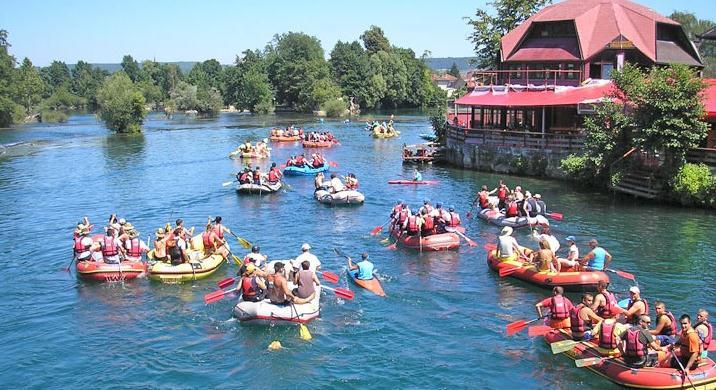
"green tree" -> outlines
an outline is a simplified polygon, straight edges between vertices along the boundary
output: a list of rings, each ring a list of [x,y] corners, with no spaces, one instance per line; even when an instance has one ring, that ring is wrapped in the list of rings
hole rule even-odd
[[[386,52],[390,51],[390,44],[388,40],[385,36],[383,31],[379,26],[371,25],[360,37],[364,44],[366,50],[370,53],[376,53],[380,51],[384,51]]]
[[[474,44],[474,49],[481,67],[489,69],[495,69],[499,63],[500,39],[543,7],[551,2],[551,0],[495,0],[489,3],[495,10],[491,13],[483,9],[477,9],[474,19],[466,18],[468,24],[474,30],[468,39]]]
[[[14,86],[14,76],[15,58],[9,54],[8,49],[10,45],[7,40],[7,30],[0,30],[0,127],[7,127],[17,120],[21,119],[23,112],[22,106],[15,103],[12,98]]]
[[[146,114],[145,107],[145,99],[141,93],[132,82],[128,75],[122,71],[120,71],[107,78],[98,91],[97,95],[97,99],[99,106],[99,115],[109,129],[122,133],[141,132],[141,125]]]
[[[364,107],[371,107],[383,97],[374,98],[367,82],[370,78],[371,74],[369,58],[367,54],[359,42],[355,41],[350,43],[338,41],[331,52],[329,61],[332,77],[337,83],[341,89],[344,96],[355,98],[356,103]]]
[[[242,110],[248,109],[252,112],[259,113],[265,113],[272,112],[274,108],[273,105],[274,95],[268,78],[267,67],[267,61],[260,51],[247,50],[242,53],[244,57],[236,57],[235,66],[225,69],[225,89],[224,97],[226,102],[234,105],[237,109]]]
[[[392,107],[397,107],[405,101],[408,93],[408,72],[404,62],[400,54],[393,52],[380,51],[370,55],[370,61],[371,67],[376,74],[380,74],[385,82],[385,89],[381,101],[382,105]]]
[[[32,114],[34,108],[41,100],[45,85],[32,63],[28,58],[24,58],[22,65],[17,70],[15,89],[15,100],[25,108],[25,114],[28,115]]]
[[[187,81],[191,84],[201,87],[214,88],[218,90],[221,88],[223,73],[223,68],[219,62],[215,59],[212,59],[196,64],[191,70],[187,76]]]
[[[217,116],[223,106],[223,99],[219,91],[215,88],[211,87],[202,86],[197,88],[197,102],[196,109],[201,116]]]
[[[135,84],[144,97],[147,103],[153,107],[157,107],[160,103],[164,101],[164,97],[161,88],[155,84],[152,80],[142,80]]]
[[[184,81],[180,81],[174,89],[170,92],[170,96],[174,106],[180,110],[195,110],[198,104],[197,95],[197,87],[188,83]]]
[[[305,94],[305,96],[301,96],[301,101],[306,103],[306,110],[314,109],[315,110],[319,109],[324,103],[341,98],[342,94],[340,87],[328,78],[322,78],[324,79],[315,80],[308,90],[301,91],[301,95]]]
[[[459,79],[461,76],[460,71],[456,63],[454,61],[449,71],[447,73]]]
[[[122,69],[125,73],[130,79],[133,83],[139,80],[140,73],[140,69],[137,61],[133,59],[132,55],[125,55],[122,60],[121,65]]]
[[[92,66],[86,62],[79,60],[72,71],[71,92],[84,99],[87,103],[90,109],[95,110],[97,107],[96,97],[98,88],[102,85],[104,79],[108,76],[108,72]]]
[[[55,60],[47,67],[41,69],[40,74],[48,87],[45,90],[45,97],[52,95],[57,89],[62,88],[70,89],[72,76],[68,67],[64,62]]]

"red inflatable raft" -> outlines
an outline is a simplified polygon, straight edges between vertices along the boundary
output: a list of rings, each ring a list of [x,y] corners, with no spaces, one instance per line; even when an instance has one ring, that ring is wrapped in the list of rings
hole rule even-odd
[[[400,230],[396,229],[391,229],[391,236],[395,238],[399,244],[407,248],[416,250],[429,251],[454,250],[459,249],[460,237],[455,233],[447,233],[435,234],[423,237],[417,236],[409,236],[406,234],[401,234]]]
[[[584,367],[613,382],[626,387],[645,389],[687,389],[692,387],[690,382],[684,377],[679,369],[667,367],[656,367],[634,368],[628,366],[622,358],[618,357],[603,360],[596,364]],[[695,388],[704,389],[716,389],[716,364],[710,357],[701,360],[697,368],[691,370],[689,377]],[[603,357],[598,350],[596,344],[590,341],[577,343],[574,348],[564,353],[574,360]],[[565,340],[571,340],[571,334],[564,330],[554,330],[545,334],[545,339],[549,344]],[[668,363],[668,359],[664,363]]]
[[[598,271],[577,271],[563,270],[559,273],[544,271],[538,271],[535,265],[530,264],[526,264],[517,259],[513,259],[501,260],[496,257],[496,250],[488,251],[487,260],[487,264],[493,271],[500,272],[500,270],[510,270],[509,276],[535,284],[545,288],[552,288],[555,286],[561,286],[568,291],[591,291],[596,290],[597,284],[601,281],[609,282],[609,278],[604,272]]]
[[[102,261],[81,261],[76,263],[76,270],[78,275],[84,279],[104,282],[105,281],[114,281],[134,279],[146,273],[146,264],[141,261],[130,261],[126,260],[119,263],[109,264]]]
[[[336,144],[338,144],[338,141],[333,140],[335,141],[303,141],[301,145],[305,148],[329,148]]]
[[[392,180],[387,182],[390,184],[411,185],[431,185],[436,184],[439,182],[437,181],[424,181],[404,180]]]

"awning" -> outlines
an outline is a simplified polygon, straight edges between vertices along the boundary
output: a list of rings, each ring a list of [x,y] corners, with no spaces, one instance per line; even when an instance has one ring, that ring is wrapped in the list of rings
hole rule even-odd
[[[580,103],[587,101],[593,101],[605,97],[611,92],[613,85],[611,82],[603,82],[590,85],[578,87],[558,87],[554,90],[540,91],[526,91],[518,92],[512,89],[505,93],[490,90],[486,91],[477,89],[455,101],[455,104],[473,106],[504,107],[531,107],[554,106],[575,106]]]
[[[705,90],[703,94],[703,98],[706,114],[706,119],[711,120],[716,120],[716,79],[706,79],[708,86]]]

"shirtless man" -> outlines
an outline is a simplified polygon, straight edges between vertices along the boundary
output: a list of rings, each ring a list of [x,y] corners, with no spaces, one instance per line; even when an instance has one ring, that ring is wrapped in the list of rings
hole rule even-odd
[[[276,262],[274,265],[274,270],[275,272],[267,277],[268,281],[267,289],[268,291],[268,297],[273,304],[287,304],[293,301],[294,297],[291,290],[289,289],[287,281],[284,275],[284,271],[285,265],[281,262]]]

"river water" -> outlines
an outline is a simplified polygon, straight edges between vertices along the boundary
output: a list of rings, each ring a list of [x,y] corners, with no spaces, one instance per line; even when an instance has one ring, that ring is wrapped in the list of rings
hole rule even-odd
[[[258,117],[240,114],[222,114],[218,119],[204,120],[180,116],[168,121],[156,113],[146,119],[143,135],[112,135],[91,115],[74,115],[63,125],[33,124],[0,131],[0,144],[24,143],[3,148],[0,163],[0,244],[4,268],[0,274],[0,330],[0,384],[4,388],[142,387],[201,388],[213,387],[432,388],[465,388],[517,386],[531,388],[611,387],[611,383],[550,352],[541,339],[530,339],[524,334],[506,338],[504,328],[508,322],[534,317],[533,304],[549,292],[515,280],[501,278],[487,269],[482,244],[495,240],[498,228],[463,216],[480,184],[495,185],[498,179],[541,193],[552,210],[564,213],[564,221],[553,223],[560,239],[575,234],[584,253],[587,239],[595,237],[614,255],[613,267],[635,273],[646,297],[663,299],[675,314],[694,313],[700,306],[715,311],[716,215],[699,210],[668,207],[575,188],[569,183],[504,176],[437,166],[421,167],[424,180],[439,180],[438,186],[389,186],[386,180],[410,177],[412,168],[401,166],[401,144],[421,142],[418,135],[431,129],[426,117],[414,112],[395,116],[401,139],[374,140],[363,131],[365,116],[350,124],[293,115]],[[314,339],[302,342],[295,326],[247,326],[231,320],[232,298],[205,306],[202,296],[216,289],[215,282],[236,272],[235,266],[225,266],[209,279],[181,285],[166,285],[142,279],[123,283],[98,284],[81,281],[72,273],[60,271],[71,262],[71,232],[83,214],[99,226],[114,212],[130,220],[145,236],[156,228],[179,217],[200,229],[208,216],[222,215],[225,224],[275,259],[297,256],[302,242],[309,242],[327,270],[341,272],[346,264],[331,251],[335,246],[353,254],[368,250],[382,278],[388,298],[382,299],[347,284],[343,278],[339,284],[357,291],[354,301],[344,301],[323,293],[321,318],[308,325]],[[355,208],[327,207],[312,199],[312,178],[288,178],[290,191],[267,196],[238,196],[232,188],[222,187],[242,165],[226,156],[240,142],[266,137],[269,128],[294,123],[310,129],[333,131],[343,144],[325,152],[341,174],[356,173],[367,203]],[[416,206],[425,198],[454,206],[462,213],[468,235],[481,245],[475,249],[464,246],[457,252],[423,253],[389,250],[367,232],[384,222],[393,203],[400,198]],[[273,144],[273,160],[281,164],[288,155],[302,151],[299,144]],[[286,349],[269,353],[267,345],[278,339]],[[617,290],[627,290],[627,281],[613,278]],[[516,238],[527,245],[528,231],[517,231]]]

